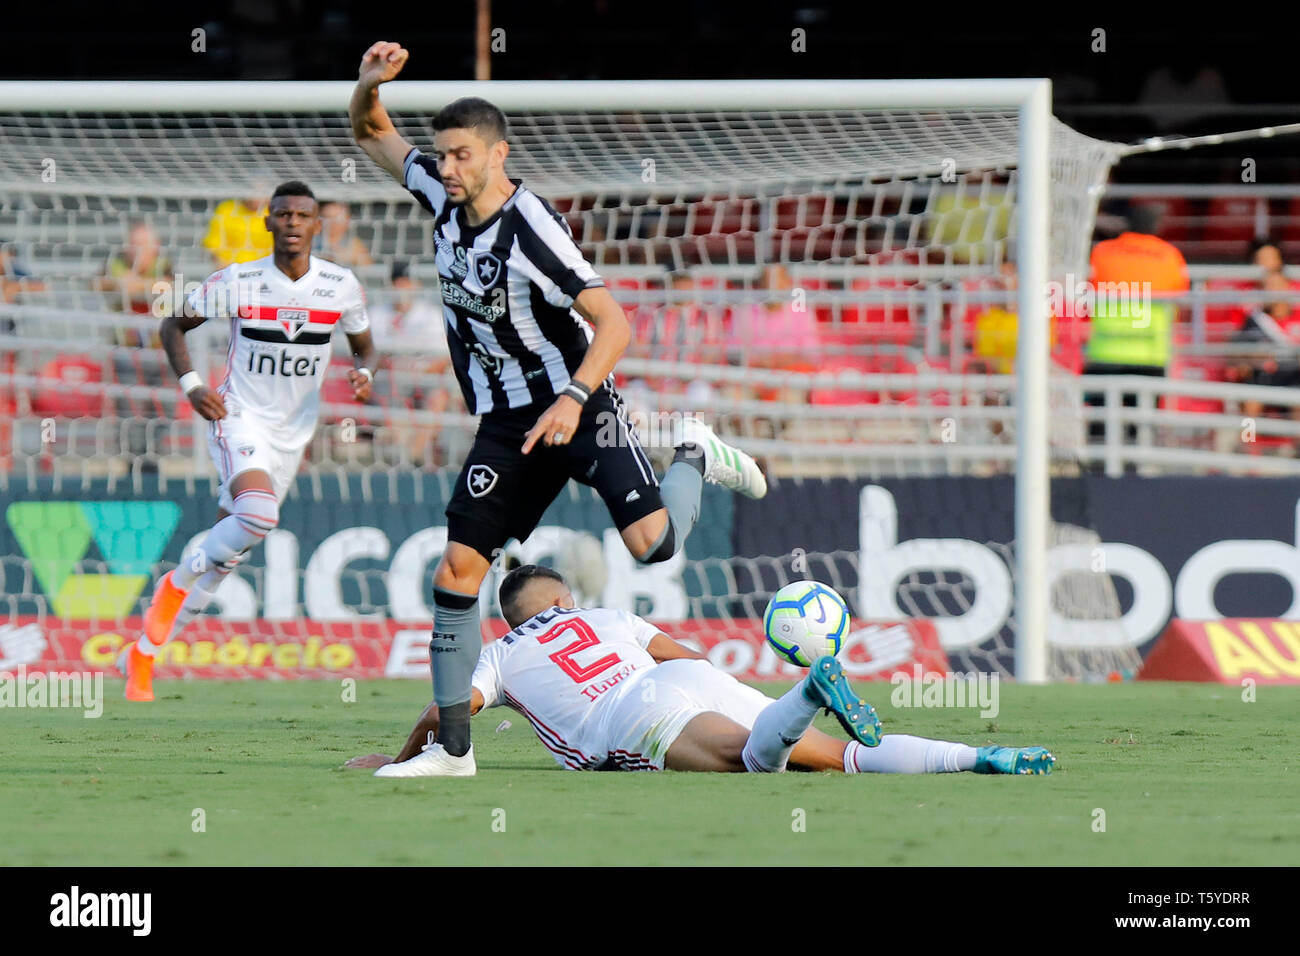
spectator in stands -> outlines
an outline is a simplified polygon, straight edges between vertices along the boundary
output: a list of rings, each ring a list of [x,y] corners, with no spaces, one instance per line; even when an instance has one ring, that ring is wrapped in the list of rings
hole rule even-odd
[[[30,272],[19,263],[11,245],[0,239],[0,303],[16,303],[25,293],[46,291],[44,283],[32,279]],[[12,326],[8,329],[12,332]]]
[[[265,225],[271,188],[269,179],[259,179],[253,183],[248,197],[222,201],[215,209],[202,245],[212,254],[214,269],[220,269],[232,263],[252,261],[270,255],[272,250],[272,237]]]
[[[390,280],[393,295],[372,306],[369,311],[371,324],[376,339],[409,350],[448,355],[445,324],[441,308],[422,292],[421,284],[410,272],[408,263],[396,259],[391,267]]]
[[[1261,270],[1261,281],[1272,274],[1281,274],[1284,267],[1284,262],[1279,245],[1270,237],[1258,237],[1252,242],[1249,254],[1249,262]]]
[[[422,292],[420,283],[410,272],[407,264],[399,260],[394,262],[391,273],[392,296],[369,310],[372,332],[376,341],[384,342],[393,373],[395,397],[411,409],[444,412],[452,406],[452,395],[446,384],[446,375],[450,362],[444,319],[440,307]],[[406,425],[398,427],[398,436],[414,464],[439,465],[437,439],[443,429],[438,425]]]
[[[371,265],[373,261],[364,243],[351,230],[352,217],[348,205],[339,201],[328,201],[320,205],[320,216],[323,222],[321,237],[321,257],[349,268]]]
[[[1001,290],[1008,293],[1005,303],[989,303],[975,307],[973,353],[979,367],[988,369],[989,373],[1009,374],[1013,371],[1018,343],[1018,312],[1015,293],[1018,287],[1018,276],[1014,261],[1004,261],[999,268],[998,275],[987,287],[993,290]]]
[[[751,368],[806,373],[816,372],[821,356],[821,339],[814,311],[794,296],[794,283],[788,271],[780,264],[769,264],[762,269],[756,287],[769,293],[766,301],[732,309],[731,324],[724,341],[734,363]],[[807,402],[808,396],[806,388],[783,385],[764,384],[753,389],[737,386],[729,389],[730,397],[741,400],[749,398],[791,404]],[[759,437],[772,437],[776,430],[775,423],[763,417],[753,421],[753,433]]]
[[[124,248],[109,258],[103,274],[96,280],[96,288],[113,294],[109,306],[117,311],[143,315],[151,314],[153,302],[158,298],[154,292],[155,284],[161,280],[174,280],[174,271],[171,263],[162,253],[157,233],[147,221],[133,219],[127,223],[127,238]],[[158,348],[160,344],[155,334],[147,340],[137,328],[120,327],[115,336],[118,345]],[[169,297],[163,296],[162,301],[169,302]]]
[[[1084,374],[1096,376],[1132,375],[1165,376],[1170,360],[1172,329],[1177,310],[1174,304],[1149,298],[1147,294],[1187,292],[1190,283],[1183,254],[1172,244],[1152,234],[1156,214],[1150,207],[1135,206],[1130,213],[1129,230],[1116,238],[1097,243],[1091,255],[1092,280],[1096,293],[1090,333],[1085,352]],[[1106,439],[1104,422],[1090,422],[1089,435],[1095,442]],[[1101,392],[1085,392],[1085,401],[1092,406],[1104,405],[1105,397]],[[1122,400],[1125,407],[1137,407],[1137,394],[1124,393]],[[1136,426],[1129,426],[1125,432],[1130,443],[1136,436]]]
[[[1296,350],[1300,345],[1300,311],[1287,301],[1275,301],[1249,314],[1233,338],[1234,343],[1256,343],[1261,347],[1259,353],[1235,357],[1236,361],[1228,370],[1227,379],[1246,384],[1281,387],[1300,387],[1300,370]],[[1241,402],[1241,414],[1250,418],[1291,416],[1300,420],[1300,407],[1270,406],[1256,400]],[[1291,284],[1280,271],[1267,273],[1263,281],[1263,288],[1269,291],[1292,291]]]
[[[756,288],[769,292],[766,301],[733,309],[731,329],[725,340],[730,353],[739,358],[740,364],[752,367],[804,371],[815,371],[822,347],[815,314],[805,304],[801,305],[793,294],[794,284],[789,272],[780,264],[769,264],[762,269]]]

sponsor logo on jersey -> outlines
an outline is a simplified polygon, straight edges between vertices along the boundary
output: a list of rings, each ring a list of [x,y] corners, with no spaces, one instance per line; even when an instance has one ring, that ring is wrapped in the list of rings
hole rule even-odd
[[[476,254],[474,262],[475,275],[481,286],[485,289],[495,285],[502,271],[502,263],[494,254],[481,252]]]
[[[497,483],[498,475],[491,467],[484,465],[472,465],[467,472],[467,487],[472,497],[480,498],[490,493]]]
[[[302,309],[279,308],[276,313],[276,319],[284,329],[287,336],[291,339],[296,337],[309,320],[310,314],[308,310]]]
[[[482,343],[476,342],[471,347],[473,356],[487,373],[499,377],[503,369],[504,361],[501,357],[492,355]]]
[[[285,377],[316,377],[319,371],[321,359],[321,355],[295,355],[284,349],[250,349],[247,367],[247,371],[254,374],[267,374]]]
[[[240,271],[237,276],[242,279],[247,278],[254,278],[259,277],[263,274],[261,269],[256,270]]]
[[[490,323],[503,316],[506,310],[504,305],[493,305],[483,301],[480,297],[467,291],[461,286],[448,282],[442,282],[441,287],[442,300],[447,304],[464,310],[482,318],[486,322]]]
[[[329,289],[315,288],[312,293],[313,296],[322,297],[334,297],[337,290]]]
[[[322,271],[318,271],[317,275],[320,278],[338,282],[344,278],[342,274],[329,273]]]

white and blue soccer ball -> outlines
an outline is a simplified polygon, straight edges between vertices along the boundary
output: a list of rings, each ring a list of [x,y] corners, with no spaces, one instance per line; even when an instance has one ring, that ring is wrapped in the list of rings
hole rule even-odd
[[[763,622],[766,639],[779,658],[802,667],[808,667],[820,657],[839,654],[849,630],[851,615],[844,600],[830,587],[815,581],[799,581],[784,586],[773,595],[764,614]]]

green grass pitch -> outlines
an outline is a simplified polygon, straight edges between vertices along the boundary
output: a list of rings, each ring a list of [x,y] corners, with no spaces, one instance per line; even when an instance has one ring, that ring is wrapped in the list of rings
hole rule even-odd
[[[903,776],[576,773],[559,770],[521,717],[502,707],[474,720],[479,775],[474,779],[388,781],[338,767],[352,754],[393,751],[427,698],[427,684],[412,681],[362,682],[350,704],[335,682],[160,682],[153,705],[127,705],[121,698],[121,681],[106,681],[104,716],[88,720],[75,710],[0,709],[0,865],[495,865],[499,864],[1282,865],[1300,858],[1296,715],[1300,713],[1300,688],[1259,687],[1253,703],[1231,686],[1142,684],[1001,687],[1001,714],[991,721],[968,709],[894,709],[885,684],[860,684],[890,730],[973,743],[1044,744],[1058,756],[1057,771],[1049,777],[995,777],[970,774]],[[1105,832],[1095,832],[1096,809],[1105,812]],[[819,717],[819,727],[839,735],[834,721]]]

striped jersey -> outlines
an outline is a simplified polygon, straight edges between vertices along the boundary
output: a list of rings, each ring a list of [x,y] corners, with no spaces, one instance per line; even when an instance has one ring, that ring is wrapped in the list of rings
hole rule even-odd
[[[620,699],[657,665],[646,648],[660,629],[629,612],[604,608],[566,609],[552,607],[484,646],[471,679],[483,696],[485,707],[508,705],[522,714],[561,766],[570,769],[593,769],[609,759],[610,736],[606,729]]]
[[[551,403],[580,365],[593,334],[589,324],[571,307],[583,289],[604,286],[604,281],[583,258],[564,219],[547,203],[520,184],[498,212],[478,226],[467,225],[463,210],[448,202],[433,159],[412,148],[404,161],[404,184],[420,204],[435,217],[433,232],[449,353],[468,408],[474,415]]]
[[[351,270],[313,256],[308,270],[297,282],[282,273],[271,256],[253,261],[233,264],[210,276],[186,301],[190,312],[211,319],[228,319],[231,326],[225,378],[218,389],[229,411],[258,422],[271,445],[287,450],[297,450],[309,443],[317,423],[320,391],[330,364],[331,338],[337,325],[352,335],[366,330],[369,326],[363,289]]]

